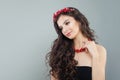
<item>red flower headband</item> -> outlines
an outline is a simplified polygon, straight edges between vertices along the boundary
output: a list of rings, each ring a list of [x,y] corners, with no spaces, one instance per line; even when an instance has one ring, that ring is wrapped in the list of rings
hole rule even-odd
[[[64,8],[60,10],[58,10],[58,11],[54,13],[53,18],[54,22],[55,21],[57,16],[61,14],[62,12],[66,13],[67,12],[75,10],[73,9],[68,8]]]

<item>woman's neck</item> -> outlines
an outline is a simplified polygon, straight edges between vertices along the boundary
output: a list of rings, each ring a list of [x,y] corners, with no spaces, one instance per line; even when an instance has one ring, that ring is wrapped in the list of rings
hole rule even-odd
[[[77,36],[74,40],[74,48],[76,49],[80,49],[84,44],[84,43],[88,41],[88,38],[87,38],[82,35]]]

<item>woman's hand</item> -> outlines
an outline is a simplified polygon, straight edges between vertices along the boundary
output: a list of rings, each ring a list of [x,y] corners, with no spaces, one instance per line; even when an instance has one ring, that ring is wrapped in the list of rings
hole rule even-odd
[[[84,42],[84,44],[83,48],[85,48],[87,53],[88,53],[93,57],[98,57],[99,56],[98,53],[97,47],[94,41],[86,41],[88,42]]]

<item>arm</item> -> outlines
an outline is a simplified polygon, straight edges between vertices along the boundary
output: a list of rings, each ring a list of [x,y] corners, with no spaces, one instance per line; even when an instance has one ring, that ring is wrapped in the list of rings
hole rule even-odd
[[[100,54],[96,56],[93,56],[92,58],[92,80],[105,80],[105,73],[106,59],[106,52],[105,47],[104,49],[101,45],[98,49],[98,52],[94,54]]]
[[[105,80],[105,73],[106,59],[106,49],[104,47],[100,46],[99,46],[97,52],[95,53],[99,55],[95,56],[93,56],[92,59],[92,80]]]
[[[87,48],[87,52],[91,55],[92,59],[92,80],[105,80],[105,73],[106,59],[106,49],[104,47],[97,44],[96,45],[94,41],[88,41],[85,45],[84,47]]]
[[[52,74],[51,72],[50,76],[50,80],[59,80],[55,78]]]

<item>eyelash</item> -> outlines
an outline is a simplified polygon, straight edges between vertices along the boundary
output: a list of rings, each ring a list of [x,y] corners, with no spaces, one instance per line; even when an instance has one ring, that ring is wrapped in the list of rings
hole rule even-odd
[[[67,25],[71,22],[66,22],[65,25]]]
[[[65,25],[67,25],[71,22],[66,22]],[[61,30],[62,30],[62,27],[58,28]]]

